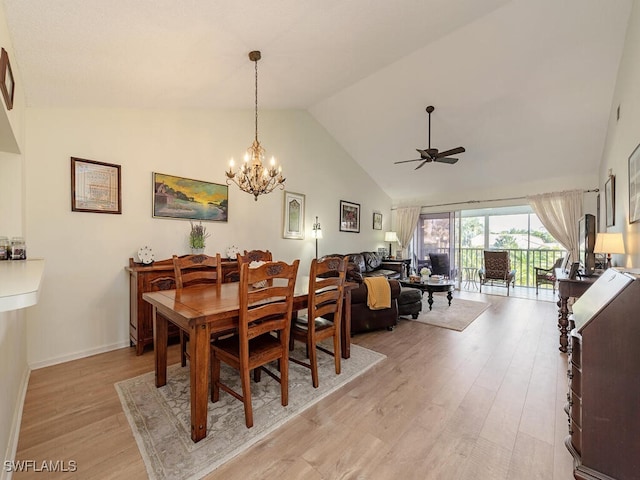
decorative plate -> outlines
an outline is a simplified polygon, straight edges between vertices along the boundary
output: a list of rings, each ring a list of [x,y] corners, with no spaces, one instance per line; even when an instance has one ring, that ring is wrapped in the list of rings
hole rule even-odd
[[[230,245],[226,250],[226,254],[227,258],[234,259],[235,259],[238,253],[241,253],[239,248],[234,245]]]
[[[141,263],[145,264],[149,264],[153,263],[154,259],[154,255],[151,248],[147,246],[144,246],[139,249],[137,253],[138,253],[138,257]]]

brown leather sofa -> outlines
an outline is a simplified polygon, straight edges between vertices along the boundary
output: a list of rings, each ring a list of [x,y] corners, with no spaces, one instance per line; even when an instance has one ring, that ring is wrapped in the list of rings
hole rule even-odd
[[[385,263],[375,251],[347,254],[349,260],[346,279],[349,282],[354,282],[360,285],[351,292],[351,334],[386,328],[391,331],[397,324],[398,318],[398,305],[397,300],[400,294],[401,288],[396,279],[401,277],[403,267],[402,263]],[[375,310],[368,309],[367,302],[368,291],[363,279],[368,276],[384,276],[388,278],[391,290],[391,307],[387,309]],[[327,256],[346,256],[343,254],[333,254]]]
[[[376,252],[362,252],[360,253],[353,253],[347,254],[349,264],[348,269],[352,271],[347,273],[347,278],[351,277],[356,279],[359,273],[361,277],[384,276],[390,279],[398,279],[402,277],[404,265],[400,262],[387,262]],[[360,277],[359,281],[363,280]]]

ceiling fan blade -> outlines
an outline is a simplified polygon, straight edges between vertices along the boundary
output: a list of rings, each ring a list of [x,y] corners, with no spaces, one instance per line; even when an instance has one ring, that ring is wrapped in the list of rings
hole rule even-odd
[[[414,159],[410,160],[398,161],[394,162],[394,164],[406,163],[410,162],[421,161],[425,160],[422,158],[418,159]]]
[[[455,164],[458,160],[458,158],[454,158],[449,157],[445,158],[437,158],[433,160],[436,162],[438,162],[450,164]]]
[[[424,165],[432,160],[429,159],[425,159],[419,166],[414,169],[417,170],[424,166]]]
[[[465,148],[463,147],[458,147],[453,149],[437,153],[436,157],[442,158],[440,157],[447,157],[447,156],[465,152]]]

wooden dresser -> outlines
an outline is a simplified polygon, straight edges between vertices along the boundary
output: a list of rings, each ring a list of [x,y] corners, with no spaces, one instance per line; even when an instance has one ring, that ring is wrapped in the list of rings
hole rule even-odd
[[[568,375],[569,389],[565,410],[569,418],[569,435],[564,442],[574,458],[574,478],[581,480],[625,480],[640,479],[640,278],[620,273],[609,269],[574,303],[572,319],[576,327],[571,331]]]
[[[125,268],[129,274],[130,292],[130,314],[129,319],[130,345],[136,347],[136,354],[141,355],[146,345],[153,345],[153,333],[152,306],[142,299],[142,294],[146,292],[171,289],[175,288],[174,272],[172,259],[157,261],[150,265],[136,263],[130,257],[129,266]],[[224,281],[238,281],[238,276],[237,260],[227,260],[223,259],[222,266]],[[178,332],[176,328],[168,333],[172,336],[177,336]]]

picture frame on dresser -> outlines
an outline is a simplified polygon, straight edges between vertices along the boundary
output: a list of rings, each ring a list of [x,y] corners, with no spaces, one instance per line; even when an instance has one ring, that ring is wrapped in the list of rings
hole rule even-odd
[[[628,165],[629,199],[629,223],[634,223],[640,221],[640,143],[629,156]]]

